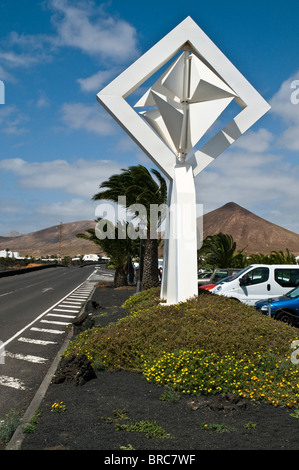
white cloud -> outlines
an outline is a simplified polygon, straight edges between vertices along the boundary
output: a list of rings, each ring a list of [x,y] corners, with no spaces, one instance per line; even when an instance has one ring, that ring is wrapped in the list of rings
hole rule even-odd
[[[292,166],[287,164],[283,156],[269,153],[257,153],[228,151],[221,156],[202,173],[196,178],[197,196],[197,202],[203,204],[205,213],[215,209],[230,201],[234,202],[263,217],[267,217],[271,222],[299,233],[299,223],[293,214],[297,212],[297,202],[299,198],[299,166]]]
[[[292,151],[299,151],[299,124],[290,127],[286,130],[283,133],[280,139],[279,140],[280,144],[286,148]],[[298,109],[298,114],[299,112],[299,107]]]
[[[89,55],[105,58],[122,63],[135,56],[137,52],[136,31],[134,27],[124,20],[103,14],[103,8],[97,6],[95,2],[91,1],[83,2],[70,2],[66,0],[49,0],[49,7],[54,11],[53,22],[57,30],[58,36],[57,44],[63,46],[68,46],[76,48]]]
[[[100,71],[96,73],[89,77],[85,78],[78,79],[77,81],[80,85],[82,91],[89,92],[99,92],[104,85],[109,82],[110,79],[116,75],[116,71],[113,69],[109,69],[111,70]]]
[[[97,104],[88,106],[82,103],[66,103],[61,107],[62,120],[71,130],[78,130],[82,129],[94,133],[101,135],[113,135],[116,131],[116,127],[114,122]]]
[[[234,145],[232,149],[241,149],[253,152],[263,152],[269,149],[270,145],[273,141],[274,137],[272,133],[265,129],[261,128],[256,132],[250,131],[239,138]]]
[[[22,66],[23,67],[30,67],[35,61],[36,63],[36,58],[33,57],[29,55],[23,54],[17,54],[13,52],[9,51],[10,52],[1,52],[0,50],[0,60],[14,67]]]
[[[89,199],[99,190],[99,184],[110,177],[111,175],[120,171],[120,167],[118,163],[108,160],[88,161],[80,159],[72,163],[62,160],[56,160],[44,162],[28,162],[20,158],[6,159],[0,161],[0,170],[11,172],[15,175],[20,178],[19,183],[22,187],[33,189],[37,189],[60,190],[66,193],[85,197]]]
[[[298,97],[298,90],[294,89],[294,81],[296,84],[299,79],[299,70],[289,78],[283,82],[279,90],[273,97],[270,103],[272,107],[272,113],[276,116],[280,118],[287,127],[281,135],[278,142],[283,147],[292,151],[299,151],[299,104],[297,99],[293,99],[295,96]]]
[[[271,108],[271,112],[276,115],[283,119],[286,123],[295,122],[299,124],[299,105],[294,104],[292,98],[292,94],[294,93],[294,89],[292,88],[292,84],[294,81],[299,79],[299,70],[282,83],[281,87],[278,91],[273,97],[270,102]]]
[[[273,97],[270,102],[272,108],[269,114],[279,119],[272,120],[273,126],[272,131],[262,128],[257,131],[249,131],[237,141],[234,145],[211,164],[196,180],[198,203],[203,203],[205,213],[215,209],[228,202],[233,201],[278,225],[299,233],[299,222],[294,215],[298,212],[299,188],[299,161],[293,160],[287,150],[299,151],[299,104],[294,104],[296,100],[291,100],[291,96],[294,90],[291,86],[294,81],[299,79],[299,71],[283,82],[279,90]]]
[[[40,5],[48,7],[55,30],[54,34],[23,34],[13,30],[7,37],[0,40],[0,79],[10,81],[16,80],[13,74],[14,69],[22,67],[27,68],[53,60],[61,48],[67,47],[74,48],[83,53],[105,64],[106,70],[94,74],[90,77],[78,79],[83,91],[95,90],[96,86],[112,76],[114,70],[109,70],[112,64],[117,64],[118,67],[136,58],[138,54],[138,45],[137,32],[133,25],[118,17],[110,15],[104,12],[104,4],[99,5],[93,0],[77,1],[61,0],[47,0]]]
[[[0,107],[0,132],[13,135],[22,134],[28,131],[23,125],[28,119],[16,106],[12,105],[10,106],[7,105]]]
[[[95,205],[91,204],[90,202],[83,199],[76,198],[68,201],[60,202],[55,202],[51,204],[44,204],[37,206],[35,212],[43,216],[47,217],[48,222],[52,219],[56,221],[58,220],[62,220],[65,222],[70,222],[78,220],[95,220]]]

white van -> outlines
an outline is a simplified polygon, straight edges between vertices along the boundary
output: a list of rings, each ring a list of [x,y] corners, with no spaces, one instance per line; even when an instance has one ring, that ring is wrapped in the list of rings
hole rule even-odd
[[[236,299],[253,307],[258,300],[276,297],[285,294],[293,288],[299,285],[299,265],[272,265],[256,264],[247,267],[238,273],[225,283],[216,286],[209,292],[216,294]]]

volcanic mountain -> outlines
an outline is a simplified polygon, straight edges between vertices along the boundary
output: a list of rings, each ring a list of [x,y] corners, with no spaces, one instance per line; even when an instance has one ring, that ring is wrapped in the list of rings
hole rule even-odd
[[[82,221],[70,223],[60,224],[51,227],[27,234],[16,237],[0,237],[0,250],[7,250],[19,252],[21,256],[46,257],[52,255],[56,257],[60,252],[62,257],[69,256],[75,257],[78,253],[82,255],[92,253],[97,253],[101,251],[94,243],[75,237],[79,233],[84,233],[87,229],[95,227],[95,221]]]
[[[220,232],[231,235],[237,244],[237,249],[244,249],[249,254],[258,253],[269,254],[272,250],[285,252],[287,247],[292,254],[299,255],[299,235],[295,233],[268,221],[256,215],[233,202],[230,202],[215,210],[208,213],[203,216],[203,237],[210,235],[214,235]]]
[[[231,234],[237,245],[237,249],[244,249],[248,254],[257,253],[267,254],[273,250],[286,252],[287,247],[292,254],[299,255],[299,235],[293,232],[272,223],[256,215],[235,203],[231,202],[219,208],[204,215],[203,220],[203,237],[220,233]],[[100,248],[93,243],[76,237],[77,233],[84,233],[87,229],[95,227],[95,221],[86,221],[60,224],[38,231],[16,237],[0,237],[0,250],[8,249],[19,252],[21,256],[30,255],[36,257],[51,255],[74,256],[78,254],[101,253]],[[162,255],[162,249],[158,254]]]

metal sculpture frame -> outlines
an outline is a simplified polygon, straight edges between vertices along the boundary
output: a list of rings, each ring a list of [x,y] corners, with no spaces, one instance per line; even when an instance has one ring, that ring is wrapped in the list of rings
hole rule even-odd
[[[201,172],[251,127],[269,110],[270,106],[190,17],[188,17],[102,90],[97,94],[98,101],[112,116],[169,180],[169,214],[167,219],[164,249],[164,259],[161,298],[166,299],[166,304],[176,304],[198,294],[197,275],[196,196],[194,179]],[[155,114],[151,112],[137,113],[126,100],[128,96],[177,55],[181,50],[182,54],[138,102],[135,106],[157,105],[159,112]],[[199,140],[233,99],[242,109],[229,123],[200,148],[196,149],[190,134],[194,131]],[[193,235],[187,239],[177,235],[186,222],[183,207],[188,207],[188,231]],[[199,89],[190,74],[190,61],[192,55],[193,69],[202,81]],[[189,95],[193,84],[193,102]],[[188,82],[189,92],[185,91]],[[182,78],[177,78],[180,71]],[[210,97],[210,89],[214,91]]]

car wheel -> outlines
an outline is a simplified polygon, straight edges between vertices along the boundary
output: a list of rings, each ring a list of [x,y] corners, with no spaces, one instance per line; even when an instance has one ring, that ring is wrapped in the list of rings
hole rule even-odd
[[[276,319],[289,325],[293,325],[293,321],[292,314],[288,312],[282,311],[281,311],[276,314],[275,319]]]

